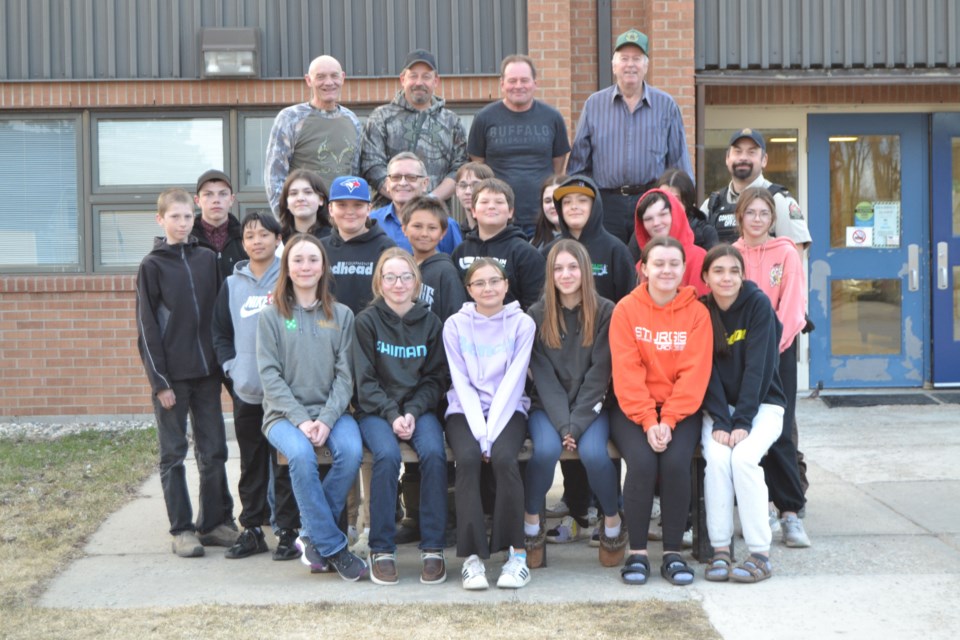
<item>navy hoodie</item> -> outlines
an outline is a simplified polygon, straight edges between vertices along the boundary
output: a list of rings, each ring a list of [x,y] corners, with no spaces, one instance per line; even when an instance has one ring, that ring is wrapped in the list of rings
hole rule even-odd
[[[750,430],[761,403],[785,407],[786,399],[778,372],[779,362],[779,343],[781,327],[768,297],[752,281],[744,280],[740,294],[727,311],[718,310],[724,328],[729,349],[728,355],[714,354],[712,371],[703,407],[714,419],[714,430],[730,432],[736,429]],[[713,303],[707,305],[714,312]],[[728,409],[734,407],[732,415]]]
[[[136,280],[136,306],[138,333],[138,349],[154,393],[171,388],[172,382],[204,377],[219,373],[212,340],[212,316],[220,281],[217,275],[216,256],[213,251],[199,246],[197,238],[190,236],[184,244],[169,245],[163,237],[155,238],[153,250],[141,261]]]
[[[374,220],[368,220],[368,228],[366,232],[349,240],[344,240],[335,227],[321,242],[325,248],[334,278],[333,290],[337,300],[347,306],[356,314],[368,306],[373,297],[371,284],[374,268],[382,252],[397,245]]]
[[[451,258],[448,254],[438,252],[424,260],[419,266],[422,282],[421,292],[419,297],[436,316],[443,322],[449,317],[460,310],[462,306],[468,299],[463,281]]]
[[[357,393],[355,404],[358,418],[368,415],[379,416],[391,424],[407,412],[418,418],[426,413],[435,412],[448,383],[447,365],[442,340],[443,323],[420,301],[416,301],[411,309],[401,318],[379,297],[356,317],[355,326],[356,335],[352,350]]]
[[[596,290],[599,295],[615,303],[631,292],[636,285],[636,271],[629,251],[622,241],[607,231],[603,225],[603,206],[601,197],[594,197],[590,215],[578,238],[573,236],[564,219],[562,209],[562,202],[555,200],[555,206],[558,214],[561,237],[578,240],[586,248],[591,260]],[[572,176],[563,181],[558,187],[573,182],[584,182],[592,188],[595,194],[599,193],[596,186],[589,178],[582,176]],[[542,248],[542,254],[546,256],[555,241]]]
[[[478,228],[470,232],[453,252],[452,257],[463,282],[467,270],[474,260],[481,257],[495,258],[504,267],[509,283],[509,288],[504,303],[518,301],[522,309],[526,310],[542,296],[545,273],[545,258],[530,245],[528,240],[519,227],[509,224],[489,240],[481,240]]]

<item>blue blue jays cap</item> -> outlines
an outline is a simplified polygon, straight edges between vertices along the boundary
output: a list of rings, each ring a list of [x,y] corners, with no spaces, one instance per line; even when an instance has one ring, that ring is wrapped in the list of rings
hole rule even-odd
[[[362,178],[354,176],[343,176],[334,179],[330,188],[329,201],[342,200],[356,200],[370,202],[370,191],[368,183]]]

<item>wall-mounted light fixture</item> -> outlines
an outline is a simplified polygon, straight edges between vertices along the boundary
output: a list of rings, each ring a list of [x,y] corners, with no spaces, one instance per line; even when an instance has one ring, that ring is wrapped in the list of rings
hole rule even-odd
[[[200,31],[201,77],[208,78],[233,77],[259,77],[259,41],[256,28],[205,28]]]

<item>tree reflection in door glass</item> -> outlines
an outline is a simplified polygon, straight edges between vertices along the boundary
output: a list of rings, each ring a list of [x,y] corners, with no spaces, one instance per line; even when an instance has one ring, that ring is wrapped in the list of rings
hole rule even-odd
[[[900,137],[895,135],[859,136],[834,135],[830,137],[830,196],[831,246],[842,247],[846,245],[846,227],[856,226],[855,212],[858,204],[865,202],[901,202],[901,170]],[[920,215],[920,209],[907,207]]]

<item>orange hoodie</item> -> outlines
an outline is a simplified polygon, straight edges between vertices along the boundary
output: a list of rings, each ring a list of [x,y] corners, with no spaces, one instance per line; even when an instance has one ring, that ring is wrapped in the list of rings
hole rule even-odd
[[[685,213],[682,203],[671,193],[661,188],[647,190],[638,200],[638,204],[645,196],[654,191],[661,193],[668,198],[671,215],[671,226],[668,234],[679,241],[683,247],[685,258],[685,269],[682,279],[682,284],[693,286],[698,295],[706,295],[710,291],[702,279],[702,266],[706,251],[694,243],[695,237]],[[635,222],[635,236],[641,251],[651,238],[635,210],[634,216]],[[639,281],[643,281],[644,277],[640,268],[640,262],[636,266]]]
[[[645,431],[662,421],[674,429],[677,423],[699,410],[703,401],[712,370],[713,332],[708,310],[698,299],[693,287],[681,287],[676,297],[663,307],[657,305],[648,294],[647,283],[642,283],[617,304],[612,316],[609,331],[614,391],[623,412],[632,421],[642,426]]]

